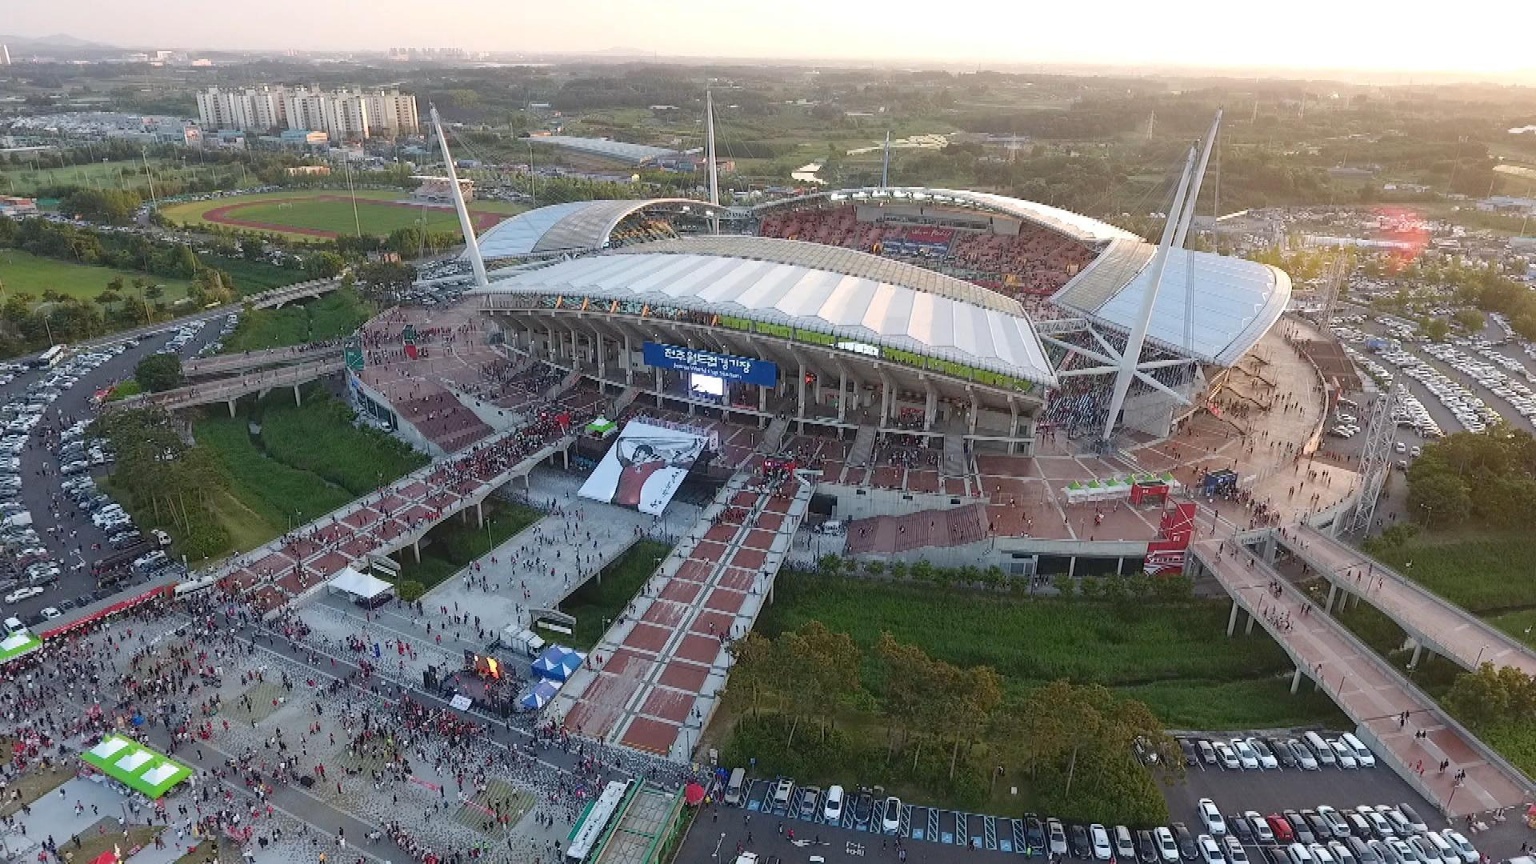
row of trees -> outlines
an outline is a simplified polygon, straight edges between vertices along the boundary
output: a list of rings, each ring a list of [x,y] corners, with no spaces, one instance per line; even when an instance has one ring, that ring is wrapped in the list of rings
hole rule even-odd
[[[153,239],[142,234],[107,232],[32,217],[19,220],[0,217],[0,247],[20,249],[34,255],[91,266],[100,266],[145,273],[152,276],[192,279],[201,266],[198,256],[188,244],[173,241]]]
[[[1158,824],[1167,819],[1166,806],[1151,774],[1137,762],[1132,750],[1136,743],[1159,755],[1158,764],[1177,771],[1182,764],[1177,746],[1145,703],[1119,697],[1105,687],[1055,681],[1009,700],[1003,678],[989,666],[963,668],[930,656],[919,646],[901,643],[886,632],[868,654],[845,633],[835,633],[816,621],[772,639],[754,631],[731,646],[734,663],[726,697],[747,713],[727,755],[744,764],[749,758],[779,769],[804,768],[800,776],[821,776],[845,768],[859,771],[860,782],[912,782],[945,789],[960,800],[980,801],[1003,776],[1029,776],[1037,800],[1053,813],[1084,820]],[[838,722],[858,725],[859,736],[838,735]],[[869,727],[884,726],[884,743],[868,734]]]
[[[142,528],[161,527],[173,534],[179,551],[190,559],[202,559],[227,549],[231,538],[214,514],[211,502],[228,491],[228,478],[207,449],[191,445],[181,436],[169,412],[156,408],[109,411],[93,422],[92,434],[109,440],[118,454],[111,481],[113,491]]]
[[[1516,725],[1528,727],[1536,713],[1536,680],[1515,667],[1497,667],[1485,661],[1477,670],[1459,675],[1443,700],[1445,707],[1462,722],[1479,735]]]
[[[1421,456],[1414,460],[1408,472],[1408,512],[1415,520],[1429,527],[1447,527],[1470,522],[1504,528],[1530,524],[1536,520],[1536,441],[1530,434],[1501,423],[1482,433],[1457,433],[1426,445]]]

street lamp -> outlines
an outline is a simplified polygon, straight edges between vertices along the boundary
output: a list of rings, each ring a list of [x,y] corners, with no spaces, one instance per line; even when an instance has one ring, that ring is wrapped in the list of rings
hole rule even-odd
[[[1488,646],[1485,644],[1481,647],[1474,665],[1474,671],[1480,667],[1481,663],[1481,659]]]

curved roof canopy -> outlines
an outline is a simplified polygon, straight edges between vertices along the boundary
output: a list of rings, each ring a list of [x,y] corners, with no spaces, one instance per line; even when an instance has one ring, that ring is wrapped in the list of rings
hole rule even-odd
[[[645,244],[564,261],[495,279],[482,293],[553,293],[655,304],[813,330],[867,345],[903,350],[1051,386],[1058,383],[1035,330],[1026,316],[979,305],[947,292],[936,292],[880,277],[875,273],[852,275],[815,266],[824,249],[813,244],[734,237],[731,251],[685,242]],[[805,259],[795,264],[789,247],[807,247]]]
[[[716,208],[704,202],[679,198],[581,201],[550,205],[519,214],[498,224],[479,236],[478,243],[483,258],[490,259],[593,250],[603,248],[608,242],[610,233],[623,218],[643,209],[660,205],[671,205],[684,210],[695,209],[705,214]]]
[[[1292,290],[1289,276],[1277,268],[1248,260],[1183,249],[1172,249],[1148,326],[1148,340],[1162,349],[1208,363],[1231,366],[1252,348],[1286,310]],[[1115,245],[1051,298],[1054,304],[1116,330],[1128,332],[1134,325],[1151,284],[1156,247],[1142,243],[1139,248],[1125,247],[1126,255],[1119,255]]]
[[[946,205],[985,210],[1014,217],[1058,232],[1086,244],[1095,245],[1117,238],[1137,238],[1132,233],[1096,219],[1035,202],[995,194],[963,190],[935,189],[920,187],[869,187],[856,189],[824,191],[798,197],[767,202],[754,206],[754,212],[776,209],[801,207],[825,202],[837,204],[863,204]]]
[[[528,138],[529,142],[557,146],[583,153],[638,165],[660,158],[679,155],[680,151],[659,147],[631,143],[602,138],[550,135]]]

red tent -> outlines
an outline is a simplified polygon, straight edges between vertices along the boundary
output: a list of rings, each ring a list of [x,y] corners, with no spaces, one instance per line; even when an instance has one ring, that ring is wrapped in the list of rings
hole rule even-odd
[[[706,791],[704,787],[697,783],[690,783],[685,788],[685,803],[690,806],[696,806],[700,804],[706,796]]]

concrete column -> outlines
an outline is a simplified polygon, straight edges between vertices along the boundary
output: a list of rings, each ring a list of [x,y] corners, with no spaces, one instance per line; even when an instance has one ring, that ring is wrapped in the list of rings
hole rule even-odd
[[[1255,616],[1250,613],[1247,617],[1247,621],[1244,629],[1245,635],[1251,635],[1255,625]]]
[[[1328,593],[1326,600],[1325,609],[1327,613],[1331,614],[1338,590],[1337,584],[1330,581]]]
[[[972,437],[976,435],[980,407],[978,398],[972,392],[971,401],[971,409],[969,413],[968,424],[969,433]]]
[[[293,387],[293,395],[294,393],[296,407],[302,406],[300,389],[300,385],[296,384]]]
[[[419,564],[421,560],[420,545],[420,541],[418,540],[413,542],[412,546],[415,560]]]
[[[479,527],[484,527],[485,523],[483,509],[483,501],[481,501],[476,503],[477,525]]]
[[[663,399],[662,394],[664,387],[664,379],[662,370],[658,368],[653,371],[654,386],[656,391],[656,407],[661,408],[663,404]]]
[[[1226,633],[1228,637],[1234,636],[1239,613],[1239,606],[1236,600],[1232,601]]]
[[[1294,671],[1290,688],[1290,693],[1294,695],[1298,692],[1303,670],[1298,666]]]
[[[925,379],[924,382],[926,391],[924,427],[924,431],[931,431],[937,419],[937,394],[931,383]]]
[[[1069,578],[1075,578],[1075,570],[1076,556],[1074,555],[1069,560],[1069,567],[1068,574]]]
[[[625,371],[625,378],[626,386],[633,386],[634,382],[634,373],[631,344],[628,334],[624,335],[623,349],[625,353],[623,360],[623,367]]]
[[[1417,668],[1420,662],[1423,646],[1421,642],[1415,641],[1415,644],[1412,656],[1409,664],[1411,668]]]
[[[759,395],[758,404],[759,409],[758,426],[760,429],[765,428],[768,422],[767,414],[768,388],[759,386],[758,391]]]
[[[804,361],[799,361],[798,366],[799,374],[797,380],[797,434],[804,434],[804,427],[806,393],[805,381],[807,370]]]
[[[839,394],[837,420],[840,424],[844,422],[846,414],[846,407],[848,384],[846,371],[839,370]]]
[[[1018,441],[1017,442],[1018,430],[1018,411],[1017,404],[1011,396],[1008,401],[1010,414],[1009,439],[1007,450],[1008,455],[1013,455],[1017,453]]]
[[[606,379],[606,342],[603,337],[599,335],[595,339],[596,363],[598,371],[598,375],[600,379]]]
[[[1262,547],[1263,560],[1267,563],[1272,564],[1276,561],[1278,546],[1277,538],[1274,532],[1270,532],[1266,537]]]
[[[1117,576],[1121,576],[1124,575],[1123,570],[1125,560],[1122,556],[1122,558],[1117,558],[1116,573]]]
[[[227,405],[230,416],[233,419],[236,415],[236,399],[231,399],[227,401]]]

